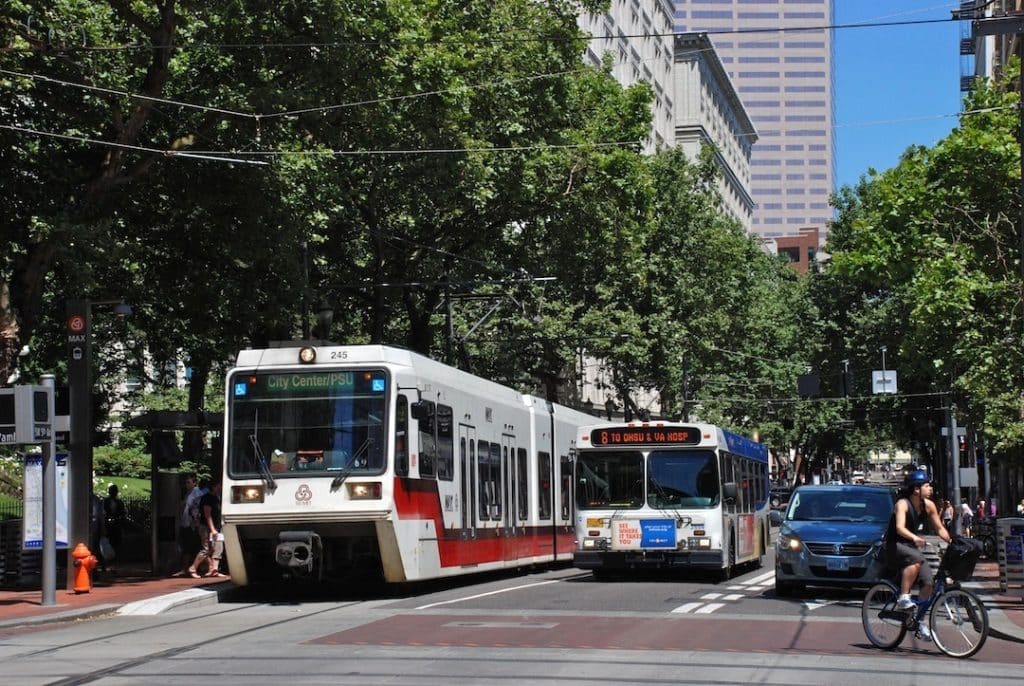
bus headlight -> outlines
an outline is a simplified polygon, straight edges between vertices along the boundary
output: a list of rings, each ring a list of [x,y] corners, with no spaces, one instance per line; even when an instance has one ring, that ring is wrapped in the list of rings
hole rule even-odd
[[[351,482],[347,484],[350,500],[377,500],[381,499],[381,484],[377,482],[367,483]]]
[[[236,485],[231,487],[231,503],[264,503],[264,485],[252,485],[240,486]]]

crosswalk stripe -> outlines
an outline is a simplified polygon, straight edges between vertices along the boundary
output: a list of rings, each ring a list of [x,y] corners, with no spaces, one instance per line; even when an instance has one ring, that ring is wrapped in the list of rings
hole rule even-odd
[[[710,614],[724,606],[724,603],[710,603],[704,607],[700,608],[695,611],[695,614]]]
[[[689,613],[694,610],[702,606],[704,604],[700,602],[690,602],[692,603],[687,603],[672,610],[672,613]]]
[[[756,585],[761,584],[766,582],[774,577],[774,571],[770,571],[762,574],[752,579],[742,582],[746,585]]]

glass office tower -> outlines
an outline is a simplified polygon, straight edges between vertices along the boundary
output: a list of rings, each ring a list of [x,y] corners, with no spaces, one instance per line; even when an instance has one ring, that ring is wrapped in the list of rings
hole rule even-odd
[[[751,160],[751,194],[755,203],[752,231],[766,237],[798,234],[801,227],[819,227],[823,236],[832,212],[828,203],[835,179],[833,36],[830,27],[834,22],[834,0],[675,0],[675,31],[708,33],[758,133]]]

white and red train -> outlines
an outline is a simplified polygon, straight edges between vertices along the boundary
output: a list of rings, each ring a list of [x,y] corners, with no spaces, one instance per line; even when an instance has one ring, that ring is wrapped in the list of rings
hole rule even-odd
[[[594,422],[594,417],[505,387],[405,350],[379,345],[286,347],[242,351],[227,378],[223,510],[226,555],[233,580],[238,585],[294,579],[343,580],[352,576],[375,575],[387,582],[406,582],[571,559],[574,541],[571,448],[579,426]]]

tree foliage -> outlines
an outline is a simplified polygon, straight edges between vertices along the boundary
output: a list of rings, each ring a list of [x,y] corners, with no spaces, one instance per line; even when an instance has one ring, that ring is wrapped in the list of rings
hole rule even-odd
[[[880,347],[888,349],[891,368],[899,368],[901,395],[918,396],[898,403],[876,399],[866,416],[893,424],[897,440],[907,442],[935,432],[935,409],[954,401],[963,417],[982,429],[997,452],[1017,454],[1024,445],[1024,333],[1024,283],[1022,279],[1019,225],[1020,148],[1016,138],[1018,96],[1007,82],[979,86],[967,98],[960,126],[933,148],[908,148],[895,168],[868,176],[836,198],[840,213],[829,236],[830,269],[815,281],[815,301],[832,308],[824,324],[828,352],[819,359],[823,367],[837,369],[840,357],[849,357],[860,371],[877,368]],[[866,373],[859,389],[867,396]]]
[[[301,336],[322,300],[335,311],[333,326],[314,334],[344,342],[389,342],[439,357],[451,345],[452,360],[479,373],[559,400],[575,401],[571,375],[581,351],[608,361],[611,387],[633,411],[640,389],[656,393],[671,413],[682,412],[684,395],[707,416],[761,432],[782,444],[798,441],[799,413],[792,405],[765,406],[765,397],[790,397],[807,348],[804,287],[722,211],[711,153],[691,161],[676,149],[645,156],[652,98],[649,86],[620,87],[609,66],[584,67],[574,1],[240,0],[213,4],[184,0],[1,0],[4,46],[0,60],[0,184],[7,198],[0,258],[0,372],[7,376],[22,344],[34,350],[21,364],[28,373],[58,369],[63,358],[63,306],[68,298],[122,296],[136,312],[125,325],[94,317],[100,362],[115,364],[107,350],[122,350],[138,378],[182,354],[193,372],[189,409],[205,406],[206,379],[230,363],[236,349]],[[684,392],[684,367],[695,382]]]

